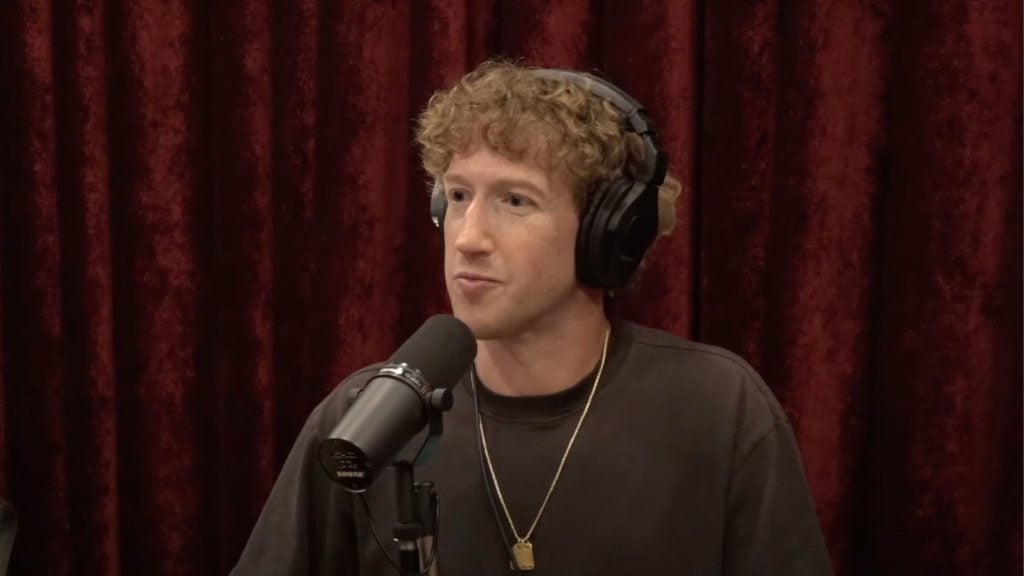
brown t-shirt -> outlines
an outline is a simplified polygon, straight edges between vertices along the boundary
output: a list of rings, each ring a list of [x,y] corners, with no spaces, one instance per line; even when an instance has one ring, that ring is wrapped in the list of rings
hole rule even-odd
[[[548,505],[531,537],[537,565],[531,576],[654,574],[813,575],[832,573],[791,428],[773,394],[748,364],[730,352],[622,321],[615,326],[608,360],[595,398]],[[331,481],[318,465],[317,452],[321,439],[337,424],[349,403],[347,390],[364,385],[377,373],[373,366],[352,374],[313,411],[297,440],[232,575],[395,575],[370,533],[366,513],[353,497]],[[416,471],[416,481],[432,481],[441,500],[439,547],[440,574],[447,576],[514,574],[509,565],[511,533],[499,503],[492,506],[480,457],[473,392],[468,374],[456,388],[454,408],[444,415],[444,433],[432,458]],[[541,504],[593,384],[593,374],[569,390],[543,397],[503,397],[478,386],[478,402],[499,484],[518,532],[525,535]],[[391,534],[395,503],[392,473],[384,472],[366,494],[375,523],[392,556],[398,558]]]

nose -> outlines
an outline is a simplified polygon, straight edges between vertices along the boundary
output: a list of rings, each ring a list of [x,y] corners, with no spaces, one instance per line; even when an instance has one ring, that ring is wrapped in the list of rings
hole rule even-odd
[[[454,228],[454,248],[465,256],[477,255],[490,253],[494,248],[494,240],[490,228],[489,216],[485,204],[478,196],[472,200],[463,212],[458,215]]]

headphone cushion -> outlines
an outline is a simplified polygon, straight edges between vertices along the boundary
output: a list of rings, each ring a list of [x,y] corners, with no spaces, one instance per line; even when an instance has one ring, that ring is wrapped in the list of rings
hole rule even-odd
[[[447,199],[444,190],[443,185],[440,180],[435,180],[431,193],[430,204],[430,213],[434,224],[443,234],[444,228],[444,222],[447,206]]]

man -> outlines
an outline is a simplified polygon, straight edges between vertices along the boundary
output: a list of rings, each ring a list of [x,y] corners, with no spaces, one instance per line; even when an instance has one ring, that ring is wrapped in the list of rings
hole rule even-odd
[[[829,574],[829,563],[792,434],[782,409],[756,373],[735,354],[607,317],[609,292],[625,287],[655,235],[672,229],[678,183],[664,176],[667,162],[658,148],[652,124],[636,103],[613,87],[586,75],[529,69],[502,62],[488,62],[448,91],[436,94],[421,117],[418,135],[426,170],[435,178],[433,210],[444,237],[446,283],[454,314],[470,328],[479,346],[474,366],[455,389],[455,407],[445,415],[445,433],[433,458],[417,471],[418,479],[433,481],[442,500],[439,564],[445,576],[505,574]],[[369,514],[322,472],[316,460],[318,445],[348,409],[348,392],[377,374],[372,366],[351,376],[312,413],[291,453],[234,573],[239,574],[395,574],[371,533]],[[379,531],[394,524],[394,486],[384,474],[367,493],[368,508]]]

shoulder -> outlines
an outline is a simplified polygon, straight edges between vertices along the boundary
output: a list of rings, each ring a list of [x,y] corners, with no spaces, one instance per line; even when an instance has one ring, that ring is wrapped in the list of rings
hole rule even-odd
[[[692,341],[661,330],[626,322],[622,325],[630,344],[626,373],[630,374],[635,385],[646,387],[663,400],[686,405],[686,413],[713,419],[724,425],[728,422],[739,436],[749,442],[755,442],[787,420],[784,410],[769,387],[753,367],[740,356],[724,348]]]
[[[666,331],[626,322],[623,327],[632,332],[632,339],[635,347],[640,353],[656,357],[660,361],[671,363],[681,363],[689,369],[699,368],[713,374],[725,374],[748,378],[752,381],[764,383],[756,371],[740,356],[723,348],[686,339]]]
[[[632,353],[640,361],[650,362],[660,370],[710,379],[721,382],[731,381],[752,387],[767,400],[774,402],[774,398],[765,382],[752,366],[740,356],[724,348],[689,340],[665,331],[627,322],[622,325],[630,334],[626,337],[632,341]]]

